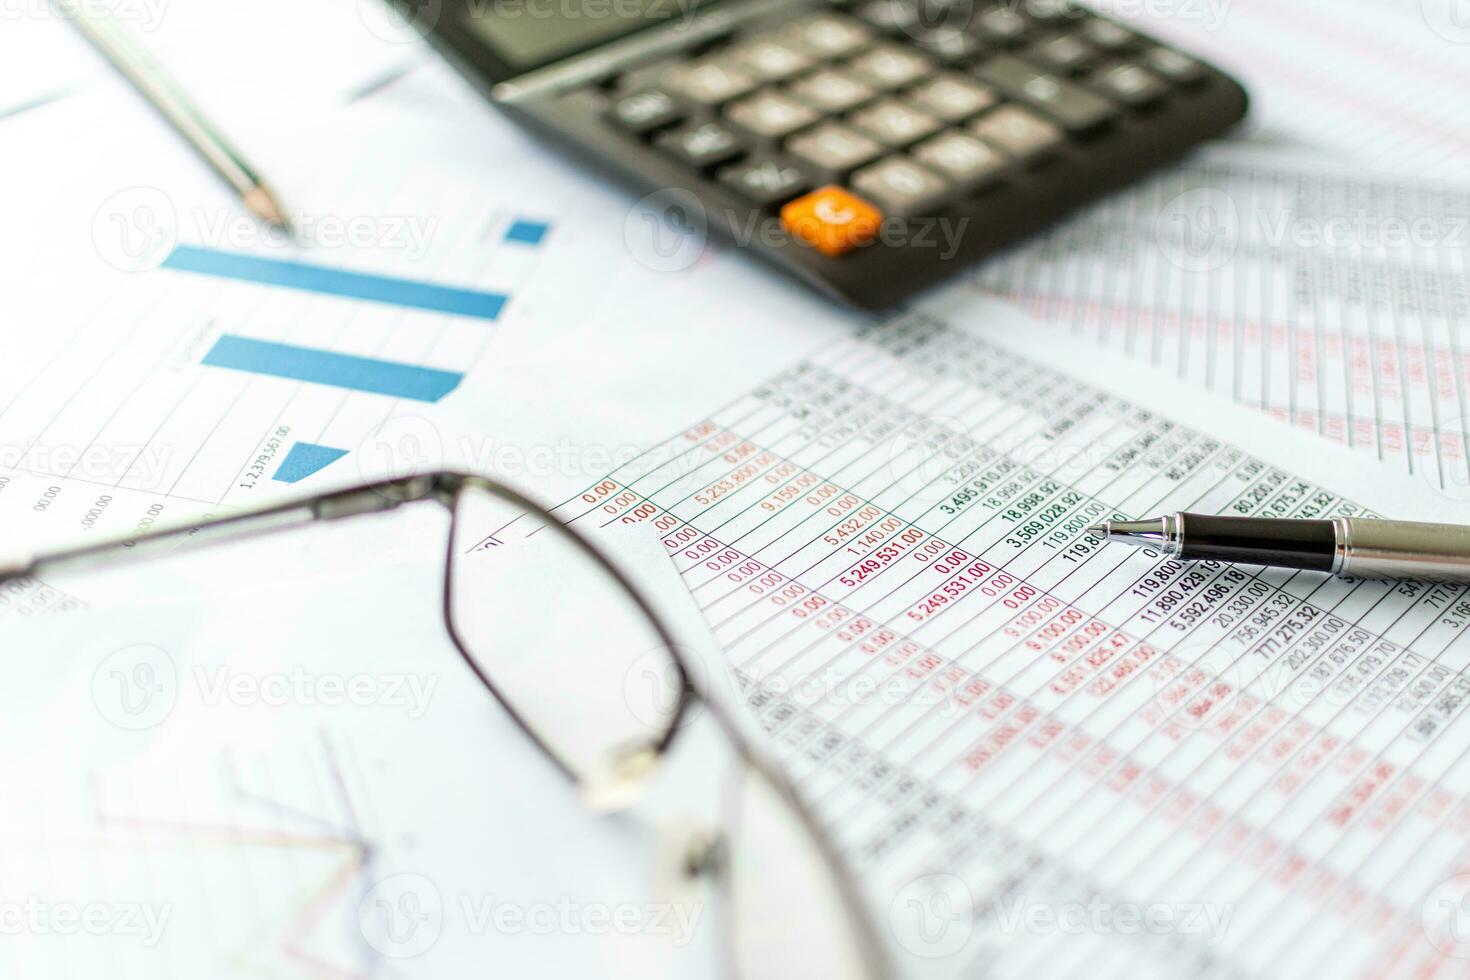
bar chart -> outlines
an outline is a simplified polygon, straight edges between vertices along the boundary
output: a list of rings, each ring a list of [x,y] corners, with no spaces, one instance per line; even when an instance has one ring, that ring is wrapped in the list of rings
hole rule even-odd
[[[27,544],[142,531],[157,524],[224,512],[321,480],[340,485],[368,474],[355,455],[390,418],[422,411],[454,394],[494,342],[507,309],[531,283],[556,239],[554,223],[492,202],[468,208],[459,204],[436,210],[421,253],[390,245],[316,249],[265,242],[249,247],[209,242],[179,242],[152,271],[119,273],[103,308],[44,314],[70,325],[0,378],[0,517]]]
[[[348,450],[304,442],[297,442],[290,449],[273,476],[276,482],[294,484],[321,471],[347,454]]]

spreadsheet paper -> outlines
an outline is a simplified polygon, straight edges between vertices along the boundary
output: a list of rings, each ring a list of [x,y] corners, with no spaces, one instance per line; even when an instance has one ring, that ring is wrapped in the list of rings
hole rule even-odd
[[[1460,870],[1470,853],[1470,752],[1463,709],[1470,686],[1470,598],[1463,586],[1345,581],[1311,573],[1175,561],[1091,538],[1084,529],[1097,519],[1186,509],[1277,518],[1378,513],[1442,519],[1447,498],[1373,462],[1085,348],[1066,348],[1004,306],[951,296],[805,358],[793,355],[733,402],[716,408],[572,497],[558,511],[577,526],[651,525],[726,652],[737,689],[865,883],[876,917],[890,921],[897,951],[921,975],[1229,976],[1242,973],[1355,975],[1440,965],[1470,953],[1441,904],[1470,893]]]
[[[1464,333],[1470,321],[1470,185],[1367,172],[1302,156],[1220,146],[1112,198],[974,271],[972,287],[1016,301],[1053,326],[1122,351],[1181,378],[1377,458],[1470,501],[1470,365]]]

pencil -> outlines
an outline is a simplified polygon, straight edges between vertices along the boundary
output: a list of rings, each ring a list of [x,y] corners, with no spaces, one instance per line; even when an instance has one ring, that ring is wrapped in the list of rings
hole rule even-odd
[[[75,0],[55,0],[56,5],[77,29],[153,106],[220,176],[235,189],[247,209],[267,223],[290,232],[290,223],[279,200],[254,170],[219,131],[195,106],[159,62],[113,21],[100,4],[80,3]]]

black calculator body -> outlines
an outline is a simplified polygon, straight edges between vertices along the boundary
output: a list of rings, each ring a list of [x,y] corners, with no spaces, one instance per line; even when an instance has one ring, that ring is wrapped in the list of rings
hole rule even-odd
[[[497,107],[646,194],[678,204],[688,220],[697,221],[822,291],[863,308],[882,310],[1226,131],[1245,115],[1248,99],[1239,83],[1197,58],[1067,0],[716,0],[695,5],[696,0],[413,0],[418,26]]]

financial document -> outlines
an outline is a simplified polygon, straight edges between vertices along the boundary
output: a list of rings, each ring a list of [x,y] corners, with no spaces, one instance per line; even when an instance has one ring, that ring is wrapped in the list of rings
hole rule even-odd
[[[1249,136],[1269,146],[1307,150],[1381,171],[1461,179],[1470,156],[1470,113],[1455,95],[1470,85],[1470,63],[1464,56],[1470,41],[1470,20],[1457,0],[1189,0],[1161,4],[1108,0],[1093,5],[1100,10],[1131,20],[1219,63],[1243,79],[1252,96]]]
[[[582,527],[638,523],[655,528],[727,653],[743,696],[786,757],[789,769],[864,878],[876,917],[892,923],[898,954],[923,975],[1063,976],[1216,975],[1377,975],[1391,963],[1428,972],[1466,953],[1439,898],[1462,898],[1470,881],[1456,876],[1470,848],[1470,750],[1466,750],[1470,601],[1464,586],[1344,581],[1310,573],[1173,561],[1090,537],[1084,527],[1101,518],[1186,509],[1277,518],[1376,513],[1442,519],[1449,500],[1429,487],[1241,409],[1197,399],[1166,379],[1145,388],[1115,376],[1127,361],[1057,345],[1004,307],[955,295],[782,367],[564,502],[558,513]],[[1117,924],[1075,928],[1073,913]]]
[[[1470,501],[1470,366],[1464,355],[1470,318],[1470,115],[1458,94],[1469,80],[1470,23],[1453,0],[1382,4],[1371,0],[1204,0],[1170,5],[1098,5],[1215,60],[1242,79],[1252,98],[1251,113],[1238,134],[981,267],[975,279],[984,291],[1016,300],[1049,323],[1095,339],[1303,428],[1356,447]]]
[[[419,561],[396,569],[360,562],[346,577],[316,580],[311,590],[272,581],[268,557],[285,539],[172,558],[165,563],[204,561],[215,585],[199,602],[146,603],[4,624],[11,682],[1,695],[0,729],[11,742],[34,746],[0,760],[0,774],[29,789],[0,811],[0,841],[6,852],[0,968],[6,977],[229,978],[467,977],[498,971],[514,977],[622,975],[679,980],[717,976],[715,914],[702,903],[673,910],[648,882],[652,847],[633,821],[597,820],[585,811],[567,783],[465,669],[442,627],[438,573],[445,530],[442,511],[430,509],[314,529],[316,570],[333,569],[343,536],[420,537]]]
[[[252,127],[253,117],[270,114],[278,122],[299,115],[306,106],[342,106],[427,58],[419,35],[408,27],[389,4],[370,0],[346,0],[336,3],[298,4],[283,0],[262,0],[245,5],[223,5],[207,0],[88,0],[83,9],[104,15],[139,48],[160,61],[215,124],[248,147],[271,132],[268,126]],[[0,120],[80,91],[121,85],[116,73],[47,0],[15,0],[0,15]]]
[[[130,105],[122,92],[77,97],[11,121],[0,134],[8,147],[67,136],[83,149],[62,162],[37,154],[15,162],[14,213],[38,234],[3,243],[8,321],[14,325],[0,369],[0,523],[13,550],[124,534],[308,490],[314,484],[346,484],[407,464],[377,438],[388,420],[419,413],[452,396],[503,331],[523,329],[540,296],[561,291],[538,271],[559,242],[552,197],[479,184],[475,173],[393,150],[414,124],[397,116],[349,116],[331,125],[330,158],[308,153],[278,176],[296,231],[291,239],[259,225],[146,111]],[[0,596],[11,609],[29,610],[58,601],[56,595],[15,584]],[[104,174],[91,161],[109,155]],[[441,126],[429,140],[454,132]]]
[[[1214,149],[1085,211],[1082,215],[976,270],[975,287],[1015,300],[1053,326],[1132,355],[1191,383],[1266,411],[1276,418],[1362,450],[1470,502],[1470,212],[1470,186],[1366,173],[1308,157],[1243,149]]]

